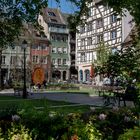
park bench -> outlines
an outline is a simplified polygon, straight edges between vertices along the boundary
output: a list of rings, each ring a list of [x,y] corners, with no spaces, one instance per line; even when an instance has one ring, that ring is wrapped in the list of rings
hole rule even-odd
[[[22,96],[23,92],[23,88],[21,88],[17,87],[19,88],[14,88],[14,96]]]
[[[120,103],[123,101],[124,106],[126,106],[126,101],[132,101],[134,104],[136,106],[138,98],[138,89],[137,89],[134,87],[130,87],[132,86],[128,87],[127,87],[124,92],[121,93],[117,92],[119,93],[115,92],[114,91],[115,96],[118,98],[118,106],[120,106]]]

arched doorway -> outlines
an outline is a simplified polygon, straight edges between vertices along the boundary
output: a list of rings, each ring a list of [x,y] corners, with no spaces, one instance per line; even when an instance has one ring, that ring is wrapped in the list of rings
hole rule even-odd
[[[89,81],[90,79],[90,72],[87,68],[85,71],[85,81]]]
[[[63,71],[63,79],[65,82],[66,78],[66,71]]]
[[[83,71],[81,69],[79,72],[79,78],[82,83],[83,80]]]
[[[53,78],[57,80],[61,78],[61,72],[59,70],[55,70],[54,72],[53,70],[52,77]]]

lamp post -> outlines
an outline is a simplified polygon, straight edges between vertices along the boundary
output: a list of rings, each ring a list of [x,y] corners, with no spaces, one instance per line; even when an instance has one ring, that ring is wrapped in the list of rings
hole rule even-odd
[[[23,68],[24,72],[23,81],[24,79],[23,88],[23,98],[27,98],[26,84],[26,51],[27,45],[28,45],[26,40],[23,40],[22,44],[23,52],[24,50],[23,54],[24,52],[23,63],[24,67]]]

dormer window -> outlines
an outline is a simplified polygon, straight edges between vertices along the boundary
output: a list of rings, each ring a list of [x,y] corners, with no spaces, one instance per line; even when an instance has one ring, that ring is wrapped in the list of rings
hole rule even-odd
[[[55,19],[50,19],[52,23],[53,22],[57,22],[57,20]]]
[[[49,16],[57,16],[52,12],[48,12]]]

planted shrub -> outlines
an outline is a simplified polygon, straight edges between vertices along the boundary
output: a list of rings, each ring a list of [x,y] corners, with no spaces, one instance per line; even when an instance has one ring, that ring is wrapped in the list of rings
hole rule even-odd
[[[118,139],[119,140],[139,140],[140,138],[140,127],[135,127],[132,129],[127,129],[124,134],[120,135]]]

